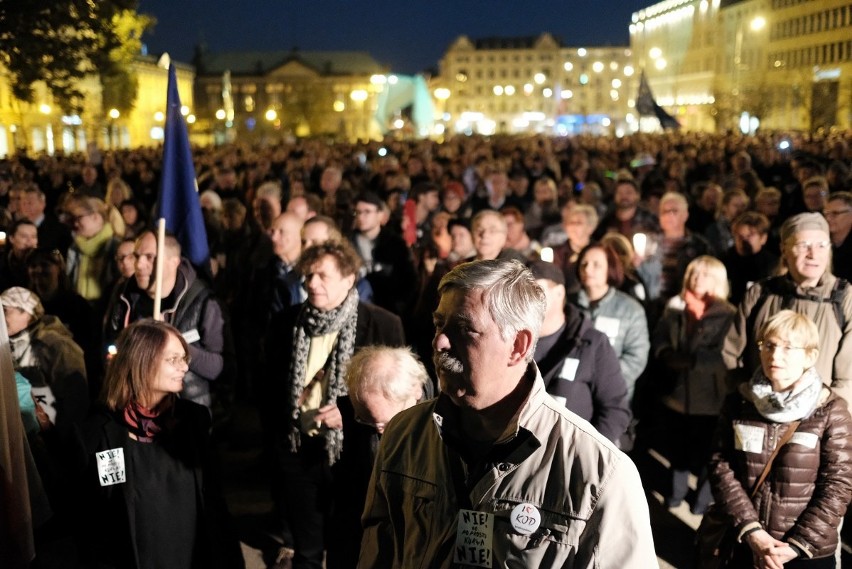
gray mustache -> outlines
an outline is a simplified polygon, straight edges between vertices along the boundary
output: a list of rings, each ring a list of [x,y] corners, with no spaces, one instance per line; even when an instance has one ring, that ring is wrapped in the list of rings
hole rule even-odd
[[[435,364],[438,369],[451,373],[458,374],[462,373],[464,369],[463,364],[456,358],[445,352],[440,352],[435,359]]]

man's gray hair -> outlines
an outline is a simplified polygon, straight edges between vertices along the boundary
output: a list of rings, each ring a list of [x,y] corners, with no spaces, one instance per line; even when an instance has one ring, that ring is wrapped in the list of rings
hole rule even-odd
[[[350,360],[346,375],[346,383],[351,397],[359,398],[359,394],[378,390],[386,399],[398,402],[404,402],[413,396],[417,400],[421,399],[425,392],[430,391],[426,389],[427,382],[431,380],[424,366],[409,348],[373,345],[364,347],[357,351]]]
[[[457,266],[443,277],[439,285],[439,295],[451,289],[458,289],[464,291],[482,291],[484,303],[491,317],[500,329],[503,340],[510,341],[520,330],[527,330],[532,333],[533,341],[527,357],[527,362],[532,360],[546,308],[546,298],[544,292],[528,269],[520,261],[495,259],[469,262]]]

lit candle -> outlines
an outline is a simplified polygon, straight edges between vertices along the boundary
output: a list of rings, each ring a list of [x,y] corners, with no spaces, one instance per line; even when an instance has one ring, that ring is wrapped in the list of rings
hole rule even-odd
[[[553,262],[553,249],[549,247],[543,247],[540,252],[540,260],[551,263]]]
[[[647,236],[643,233],[636,233],[633,237],[633,246],[636,253],[640,258],[644,258],[646,250],[647,240]]]

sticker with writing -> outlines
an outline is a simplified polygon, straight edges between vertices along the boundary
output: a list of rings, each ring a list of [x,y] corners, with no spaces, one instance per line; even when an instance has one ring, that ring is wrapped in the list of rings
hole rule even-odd
[[[619,319],[603,316],[599,316],[595,318],[594,325],[595,329],[605,334],[609,339],[611,344],[614,342],[618,335],[620,324]]]
[[[566,358],[563,363],[559,376],[562,379],[569,381],[574,381],[579,364],[579,359],[575,358]]]
[[[123,448],[117,448],[96,452],[97,465],[99,482],[101,486],[106,486],[118,484],[126,482],[126,476],[125,463],[123,453]]]
[[[757,426],[734,423],[735,449],[751,453],[761,453],[763,450],[763,445],[765,433],[765,428]]]
[[[492,568],[492,550],[494,519],[494,515],[490,513],[461,509],[459,513],[457,528],[457,534],[454,555],[454,563],[477,567]]]
[[[792,435],[792,436],[788,444],[798,444],[810,449],[815,449],[819,440],[817,435],[815,433],[797,432]]]

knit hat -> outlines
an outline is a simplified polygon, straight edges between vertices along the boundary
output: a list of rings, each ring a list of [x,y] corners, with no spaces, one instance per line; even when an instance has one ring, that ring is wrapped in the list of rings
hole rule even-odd
[[[34,292],[22,287],[13,287],[4,291],[0,296],[0,303],[5,307],[10,307],[17,308],[33,316],[34,320],[39,320],[44,314],[44,310],[39,298]]]
[[[562,270],[552,263],[539,260],[537,260],[530,263],[528,267],[536,280],[548,280],[558,285],[565,285],[565,278]]]
[[[782,243],[786,242],[789,238],[802,231],[811,230],[818,230],[824,232],[827,236],[829,233],[829,228],[826,220],[821,213],[803,213],[795,215],[787,219],[783,224],[780,230],[780,237]]]

